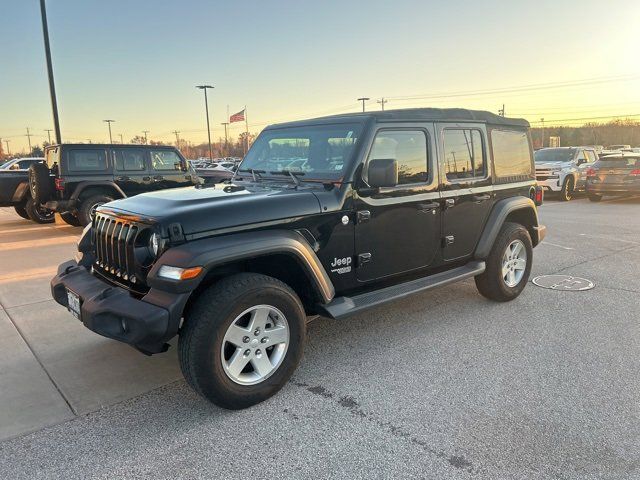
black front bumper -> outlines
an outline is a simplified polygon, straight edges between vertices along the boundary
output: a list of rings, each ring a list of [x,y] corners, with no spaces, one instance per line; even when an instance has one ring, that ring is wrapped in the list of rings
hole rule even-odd
[[[168,347],[167,341],[177,334],[183,310],[190,293],[171,293],[152,289],[141,299],[134,298],[127,290],[110,284],[93,276],[87,269],[73,260],[59,265],[57,275],[50,281],[53,298],[61,305],[67,307],[68,301],[67,288],[80,297],[81,321],[89,329],[103,336],[128,343],[144,353],[149,354],[164,352]]]

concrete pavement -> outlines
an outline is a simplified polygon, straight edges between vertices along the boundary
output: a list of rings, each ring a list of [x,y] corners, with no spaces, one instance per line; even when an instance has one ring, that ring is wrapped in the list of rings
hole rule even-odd
[[[305,359],[289,384],[275,398],[240,413],[221,410],[204,402],[179,379],[174,352],[149,358],[87,332],[62,309],[35,293],[34,302],[5,308],[10,319],[0,334],[18,353],[8,356],[14,377],[6,375],[5,360],[0,365],[0,406],[9,401],[11,412],[0,420],[0,429],[7,421],[24,431],[56,423],[48,428],[0,443],[0,471],[7,478],[237,478],[254,476],[276,478],[634,479],[640,477],[640,275],[640,199],[630,199],[593,204],[583,199],[567,203],[548,201],[539,213],[549,229],[546,242],[535,250],[533,275],[563,272],[593,279],[597,288],[586,292],[557,292],[529,285],[518,299],[508,304],[491,303],[478,295],[471,280],[400,301],[341,322],[319,319],[310,325]],[[43,399],[40,406],[24,401],[32,396],[16,373],[24,371]],[[41,257],[52,264],[72,255],[73,245],[54,242],[50,249],[62,258]],[[26,425],[22,407],[33,415],[45,405],[53,409],[47,417]],[[15,258],[2,249],[6,220],[0,217],[0,266]],[[10,303],[19,296],[9,287],[0,299]],[[29,255],[22,254],[23,261],[14,263],[28,270]],[[17,290],[25,278],[12,277]],[[50,238],[63,238],[61,230]]]

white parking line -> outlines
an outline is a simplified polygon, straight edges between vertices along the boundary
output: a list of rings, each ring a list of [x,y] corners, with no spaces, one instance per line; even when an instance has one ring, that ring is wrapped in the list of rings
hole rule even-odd
[[[542,242],[541,245],[548,245],[560,248],[566,250],[574,250],[574,248],[570,247],[568,247],[552,243],[545,240],[545,241]]]
[[[579,236],[589,237],[592,238],[609,240],[616,241],[624,243],[628,243],[638,245],[640,245],[640,242],[622,239],[614,237],[603,235],[595,235],[583,233],[580,233]]]

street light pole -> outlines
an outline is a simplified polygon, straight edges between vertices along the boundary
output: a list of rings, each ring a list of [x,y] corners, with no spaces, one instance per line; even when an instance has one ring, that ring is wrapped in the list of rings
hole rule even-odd
[[[115,120],[107,119],[102,121],[108,124],[108,125],[110,144],[113,144],[111,127],[111,123],[114,122],[115,122]]]
[[[144,132],[143,130],[145,140],[145,144],[148,144],[148,141],[147,134],[150,132],[146,130]]]
[[[52,129],[44,129],[48,134],[48,143],[51,144],[51,134],[50,136]]]
[[[31,135],[29,129],[29,127],[26,127],[27,134],[26,135],[28,139],[29,150],[29,154],[31,154],[32,149],[31,140]]]
[[[544,118],[541,118],[542,129],[541,132],[541,147],[544,148],[545,131],[544,124]]]
[[[7,147],[7,155],[10,155],[10,151],[9,144],[10,140],[4,140]]]
[[[124,144],[123,138],[123,134],[120,133],[119,136],[120,136],[121,144]]]
[[[46,11],[45,0],[40,0],[41,13],[45,52],[51,101],[56,139],[56,143],[62,143],[61,137],[59,120],[56,96],[53,71],[51,55]]]
[[[224,126],[225,134],[225,153],[227,157],[228,155],[228,130],[229,122],[223,122],[220,124]]]
[[[362,102],[362,111],[364,114],[365,110],[365,102],[371,99],[368,97],[362,97],[357,99],[358,101]]]
[[[207,93],[207,89],[212,89],[215,87],[208,85],[198,85],[195,87],[204,91],[205,105],[206,119],[208,135],[209,157],[210,161],[213,161],[212,152],[211,135],[209,115],[208,102]]]

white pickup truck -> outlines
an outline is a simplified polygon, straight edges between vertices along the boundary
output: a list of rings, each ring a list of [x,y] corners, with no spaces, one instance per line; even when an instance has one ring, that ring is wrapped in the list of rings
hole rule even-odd
[[[591,148],[579,147],[560,147],[556,148],[543,148],[534,153],[537,183],[548,192],[559,193],[561,200],[568,201],[572,199],[576,191],[585,191],[587,169],[599,158],[595,150]]]

